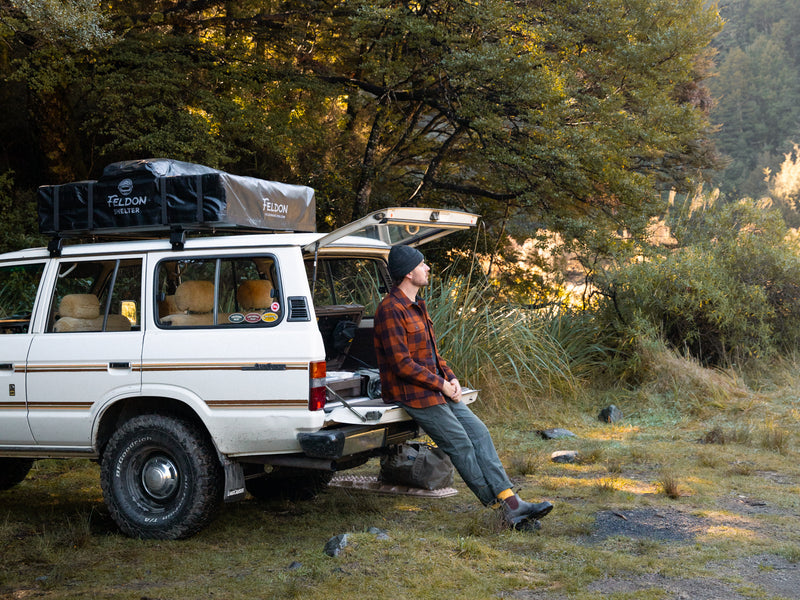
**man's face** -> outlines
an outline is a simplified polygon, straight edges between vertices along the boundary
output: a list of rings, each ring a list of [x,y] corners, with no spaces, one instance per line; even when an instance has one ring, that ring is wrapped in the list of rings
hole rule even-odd
[[[424,261],[423,261],[406,276],[409,277],[411,283],[418,287],[423,287],[428,285],[429,281],[428,272],[429,274],[430,269]]]

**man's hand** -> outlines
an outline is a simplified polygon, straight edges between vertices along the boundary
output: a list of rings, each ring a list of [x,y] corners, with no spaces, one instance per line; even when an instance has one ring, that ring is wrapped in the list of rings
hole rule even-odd
[[[455,377],[450,381],[445,383],[443,387],[443,391],[444,395],[450,399],[455,402],[460,402],[461,398],[462,390],[459,382]]]

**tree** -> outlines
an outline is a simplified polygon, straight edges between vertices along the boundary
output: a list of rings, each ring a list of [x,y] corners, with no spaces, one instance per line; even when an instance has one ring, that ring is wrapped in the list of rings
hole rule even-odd
[[[50,182],[93,176],[110,160],[158,155],[202,162],[241,173],[308,184],[316,187],[321,227],[334,226],[376,208],[398,204],[452,205],[482,213],[494,246],[499,249],[508,233],[524,237],[548,229],[562,233],[566,242],[582,241],[588,253],[606,253],[620,230],[642,234],[651,216],[662,212],[660,189],[690,187],[714,162],[706,116],[709,99],[702,82],[709,66],[708,44],[721,25],[718,14],[701,0],[531,0],[412,0],[304,0],[292,3],[251,0],[138,1],[104,5],[115,39],[101,50],[72,50],[57,61],[52,45],[19,46],[14,75],[26,84],[25,105],[49,130],[31,128],[49,162]]]
[[[800,86],[800,78],[797,74],[800,63],[800,43],[796,35],[800,20],[800,4],[791,0],[737,0],[726,3],[722,10],[727,22],[724,32],[714,42],[720,50],[719,76],[709,83],[717,103],[711,118],[720,126],[715,138],[721,152],[728,156],[729,164],[713,181],[731,197],[744,196],[759,197],[767,192],[764,180],[764,169],[776,170],[782,157],[800,137],[800,109],[796,101]]]
[[[110,31],[106,29],[106,19],[95,0],[3,0],[0,5],[5,16],[2,20],[4,26],[27,38],[30,43],[35,37],[44,42],[62,46],[67,49],[89,49],[110,41],[112,36]]]

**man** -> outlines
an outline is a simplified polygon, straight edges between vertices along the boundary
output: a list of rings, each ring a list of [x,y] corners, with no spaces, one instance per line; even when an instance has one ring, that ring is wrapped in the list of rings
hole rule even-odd
[[[501,502],[505,521],[513,528],[521,527],[527,522],[541,518],[550,512],[552,504],[548,502],[531,503],[521,500],[511,489],[512,485],[501,463],[486,425],[461,401],[462,391],[458,379],[438,353],[431,322],[424,301],[417,295],[420,289],[428,285],[428,267],[421,252],[408,246],[394,246],[390,251],[388,263],[390,273],[395,285],[379,306],[374,319],[375,345],[384,400],[389,403],[399,402],[436,444],[448,455],[464,481],[485,507]]]

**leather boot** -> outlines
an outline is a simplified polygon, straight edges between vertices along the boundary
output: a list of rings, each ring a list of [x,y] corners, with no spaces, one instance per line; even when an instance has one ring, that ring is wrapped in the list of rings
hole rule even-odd
[[[543,517],[551,511],[554,506],[549,502],[531,503],[521,500],[516,494],[506,500],[501,501],[504,517],[508,524],[514,527],[525,521],[538,519]]]

